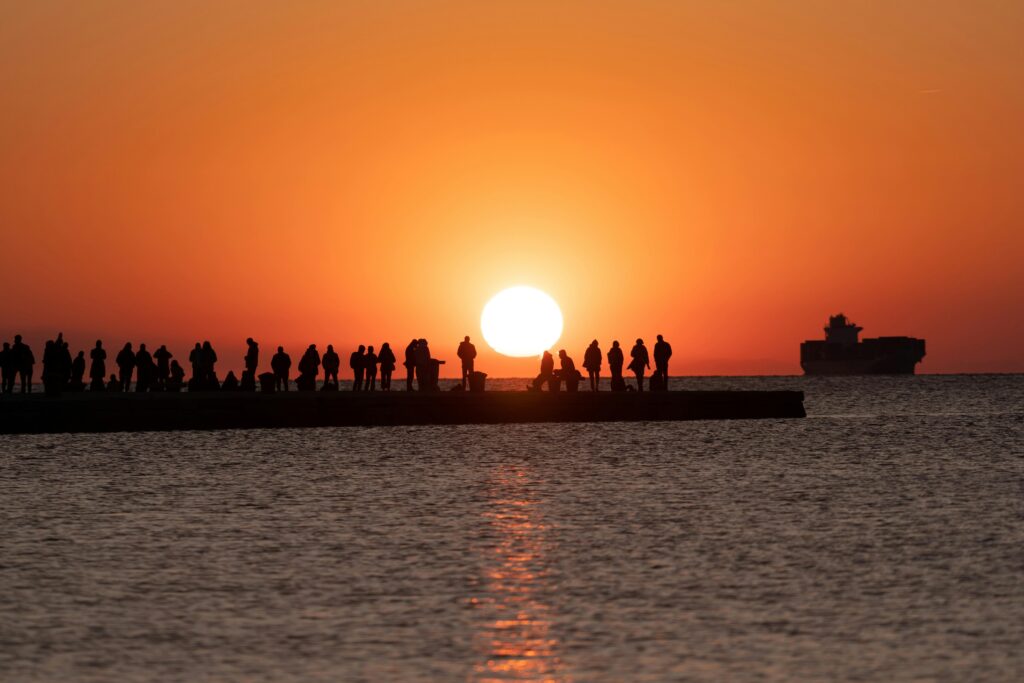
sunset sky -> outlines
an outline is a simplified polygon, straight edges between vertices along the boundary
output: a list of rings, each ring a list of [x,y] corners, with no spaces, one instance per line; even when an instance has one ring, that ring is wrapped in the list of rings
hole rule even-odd
[[[457,343],[468,333],[482,351],[477,367],[495,376],[536,374],[536,360],[503,358],[486,349],[478,325],[483,304],[503,287],[526,283],[552,294],[566,317],[562,346],[580,363],[587,342],[664,335],[674,346],[673,374],[797,374],[800,340],[820,337],[829,314],[844,311],[872,336],[905,334],[927,338],[928,354],[919,372],[1024,371],[1024,61],[1024,3],[1007,1],[763,2],[629,0],[625,2],[340,2],[34,0],[3,3],[0,41],[0,233],[2,240],[0,335],[23,333],[34,347],[62,330],[76,352],[101,336],[109,348],[132,342],[165,343],[181,358],[195,340],[211,339],[227,368],[240,368],[247,335],[261,341],[265,359],[282,343],[296,360],[309,342],[338,349],[425,336],[452,374]]]

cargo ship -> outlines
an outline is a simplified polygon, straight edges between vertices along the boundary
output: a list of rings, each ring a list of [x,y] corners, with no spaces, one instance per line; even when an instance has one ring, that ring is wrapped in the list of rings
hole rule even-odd
[[[863,329],[848,320],[843,313],[829,317],[829,325],[824,328],[825,340],[805,340],[800,347],[801,366],[807,375],[914,374],[916,365],[925,357],[925,343],[923,339],[901,336],[859,340],[859,334]]]

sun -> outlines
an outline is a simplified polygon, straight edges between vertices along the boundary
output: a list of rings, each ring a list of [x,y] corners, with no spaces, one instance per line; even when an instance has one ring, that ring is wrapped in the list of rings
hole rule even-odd
[[[560,308],[553,298],[538,289],[526,286],[517,286],[503,290],[490,299],[483,309],[481,320],[482,333],[487,343],[498,353],[513,357],[525,357],[536,356],[551,348],[560,338],[563,328],[563,320]]]

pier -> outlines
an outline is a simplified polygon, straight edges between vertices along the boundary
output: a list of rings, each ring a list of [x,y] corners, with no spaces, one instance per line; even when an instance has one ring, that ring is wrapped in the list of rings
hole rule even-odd
[[[229,392],[110,394],[77,393],[51,397],[35,394],[0,397],[0,434],[195,430],[353,426],[447,425],[565,422],[668,421],[789,418],[805,418],[802,391],[679,391],[646,393],[578,392],[500,392],[471,393],[343,392],[265,393]]]

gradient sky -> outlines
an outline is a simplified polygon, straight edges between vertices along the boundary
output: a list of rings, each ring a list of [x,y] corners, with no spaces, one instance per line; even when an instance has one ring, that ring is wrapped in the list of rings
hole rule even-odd
[[[309,341],[346,350],[354,344],[429,338],[436,355],[452,360],[462,334],[478,339],[480,368],[494,375],[532,375],[536,361],[500,358],[484,349],[478,319],[485,300],[507,285],[530,284],[549,292],[562,306],[567,325],[561,343],[580,363],[587,341],[666,336],[674,345],[673,374],[799,373],[798,342],[819,337],[829,314],[843,311],[865,327],[865,336],[908,334],[928,339],[923,372],[1024,371],[1020,334],[1024,297],[1024,3],[1010,1],[762,2],[630,0],[626,2],[343,2],[3,0],[0,27],[0,224],[3,245],[1,335],[23,332],[34,345],[62,329],[76,351],[101,336],[109,346],[167,343],[181,357],[196,339],[211,339],[228,367],[240,368],[245,336],[288,347],[295,360]]]

